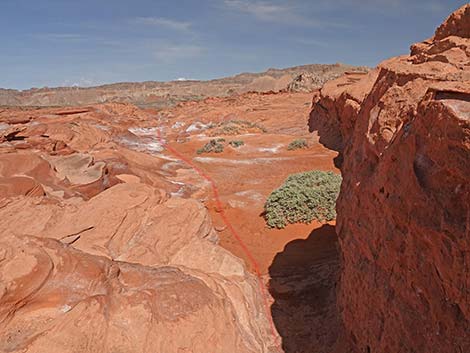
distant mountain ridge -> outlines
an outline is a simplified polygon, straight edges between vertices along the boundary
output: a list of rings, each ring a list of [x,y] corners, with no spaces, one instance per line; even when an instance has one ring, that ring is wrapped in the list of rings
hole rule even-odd
[[[233,76],[205,81],[193,80],[179,80],[164,82],[155,81],[137,82],[124,82],[91,87],[79,87],[33,88],[28,90],[0,89],[0,105],[7,106],[71,106],[113,102],[132,103],[142,107],[160,107],[171,106],[183,101],[198,100],[210,97],[221,97],[250,92],[265,92],[286,90],[291,82],[298,76],[304,74],[310,74],[309,87],[302,90],[320,88],[327,81],[333,79],[348,71],[368,71],[368,67],[359,67],[338,63],[336,64],[313,64],[280,69],[271,68],[264,72],[258,73],[243,73]]]

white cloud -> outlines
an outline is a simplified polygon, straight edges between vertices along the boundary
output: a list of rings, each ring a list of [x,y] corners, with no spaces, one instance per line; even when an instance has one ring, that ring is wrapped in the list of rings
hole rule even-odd
[[[307,17],[303,15],[301,5],[298,3],[296,4],[292,2],[288,5],[264,1],[232,0],[225,0],[224,3],[226,8],[253,16],[259,20],[281,24],[293,26],[324,28],[334,27],[339,28],[348,28],[349,26],[343,23],[331,21],[324,21],[311,17]]]
[[[163,45],[158,47],[155,53],[155,57],[159,60],[164,61],[169,61],[177,59],[188,58],[193,58],[201,55],[205,52],[205,48],[195,45]]]
[[[226,0],[225,3],[227,6],[235,10],[247,13],[253,15],[258,18],[264,20],[278,20],[280,15],[291,14],[291,8],[287,6],[274,4],[268,2],[262,1],[258,1],[234,0]]]
[[[182,31],[187,31],[191,28],[191,23],[189,22],[178,21],[170,19],[157,17],[139,17],[134,19],[134,22],[138,24],[153,26],[167,27],[173,30]]]
[[[38,40],[57,42],[92,42],[97,44],[106,46],[119,47],[123,45],[122,41],[117,40],[109,39],[98,37],[89,36],[76,33],[37,33],[30,36]]]
[[[33,37],[41,40],[62,41],[82,41],[87,39],[86,37],[80,34],[72,33],[38,33],[32,35]]]
[[[362,9],[370,11],[379,12],[390,13],[390,11],[399,13],[405,11],[410,12],[420,12],[424,11],[436,13],[444,12],[446,11],[446,7],[442,0],[416,0],[412,1],[406,0],[336,0],[335,4],[338,5],[358,6]]]
[[[325,41],[318,40],[309,38],[299,38],[295,37],[297,38],[292,39],[296,42],[300,44],[308,46],[323,47],[328,47],[332,44]]]
[[[95,86],[100,83],[98,82],[92,78],[84,77],[78,77],[80,78],[64,80],[61,85],[61,86],[68,87],[90,87]]]

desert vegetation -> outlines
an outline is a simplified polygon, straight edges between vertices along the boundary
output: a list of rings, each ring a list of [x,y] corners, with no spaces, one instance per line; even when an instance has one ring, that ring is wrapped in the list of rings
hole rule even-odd
[[[238,135],[246,133],[266,133],[267,129],[263,125],[256,123],[244,120],[230,120],[221,122],[210,128],[213,130],[209,133],[213,136],[222,135]]]
[[[213,152],[216,153],[220,153],[224,151],[224,147],[223,142],[224,144],[225,140],[226,139],[220,138],[216,139],[212,139],[202,147],[197,150],[196,153],[198,154],[209,153]]]
[[[244,141],[240,140],[234,140],[229,142],[229,145],[235,148],[237,148],[243,146],[245,144]]]
[[[336,202],[339,192],[342,179],[340,175],[331,172],[315,171],[294,174],[288,177],[282,186],[272,192],[265,203],[265,217],[267,225],[272,228],[282,229],[289,223],[309,223],[313,220],[324,221],[329,221],[335,219],[336,215],[335,208]]]
[[[287,150],[291,150],[304,149],[308,147],[307,141],[304,139],[297,139],[288,144]]]

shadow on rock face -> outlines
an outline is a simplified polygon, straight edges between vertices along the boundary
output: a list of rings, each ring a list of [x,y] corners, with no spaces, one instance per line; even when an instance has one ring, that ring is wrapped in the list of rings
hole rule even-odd
[[[327,111],[318,103],[316,103],[309,115],[308,123],[309,133],[317,132],[320,144],[331,150],[338,151],[338,156],[334,158],[334,163],[336,167],[340,169],[343,162],[343,137],[341,134],[339,126],[325,118],[323,114],[327,114]]]
[[[269,269],[271,279],[269,289],[274,301],[271,309],[274,322],[279,333],[282,338],[282,347],[286,353],[340,353],[349,352],[342,342],[342,328],[336,305],[336,285],[338,281],[340,265],[337,238],[334,226],[324,225],[319,228],[313,230],[307,239],[295,240],[287,244],[282,252],[278,253]]]
[[[329,120],[328,111],[322,107],[320,103],[316,103],[312,109],[309,115],[308,123],[307,123],[310,133],[317,132],[319,137],[319,142],[326,147],[332,150],[336,151],[341,152],[343,148],[343,137],[339,126],[337,122]]]

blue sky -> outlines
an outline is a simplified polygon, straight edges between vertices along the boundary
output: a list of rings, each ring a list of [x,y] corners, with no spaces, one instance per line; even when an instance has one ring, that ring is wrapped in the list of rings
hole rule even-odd
[[[359,65],[375,65],[383,59],[408,52],[410,44],[430,37],[446,16],[466,2],[454,0],[302,0],[267,1],[225,0],[0,0],[0,87],[23,89],[33,87],[73,85],[85,86],[124,81],[171,80],[179,78],[208,79],[249,71],[254,72],[273,67],[285,67],[313,63],[330,63],[341,62]]]

